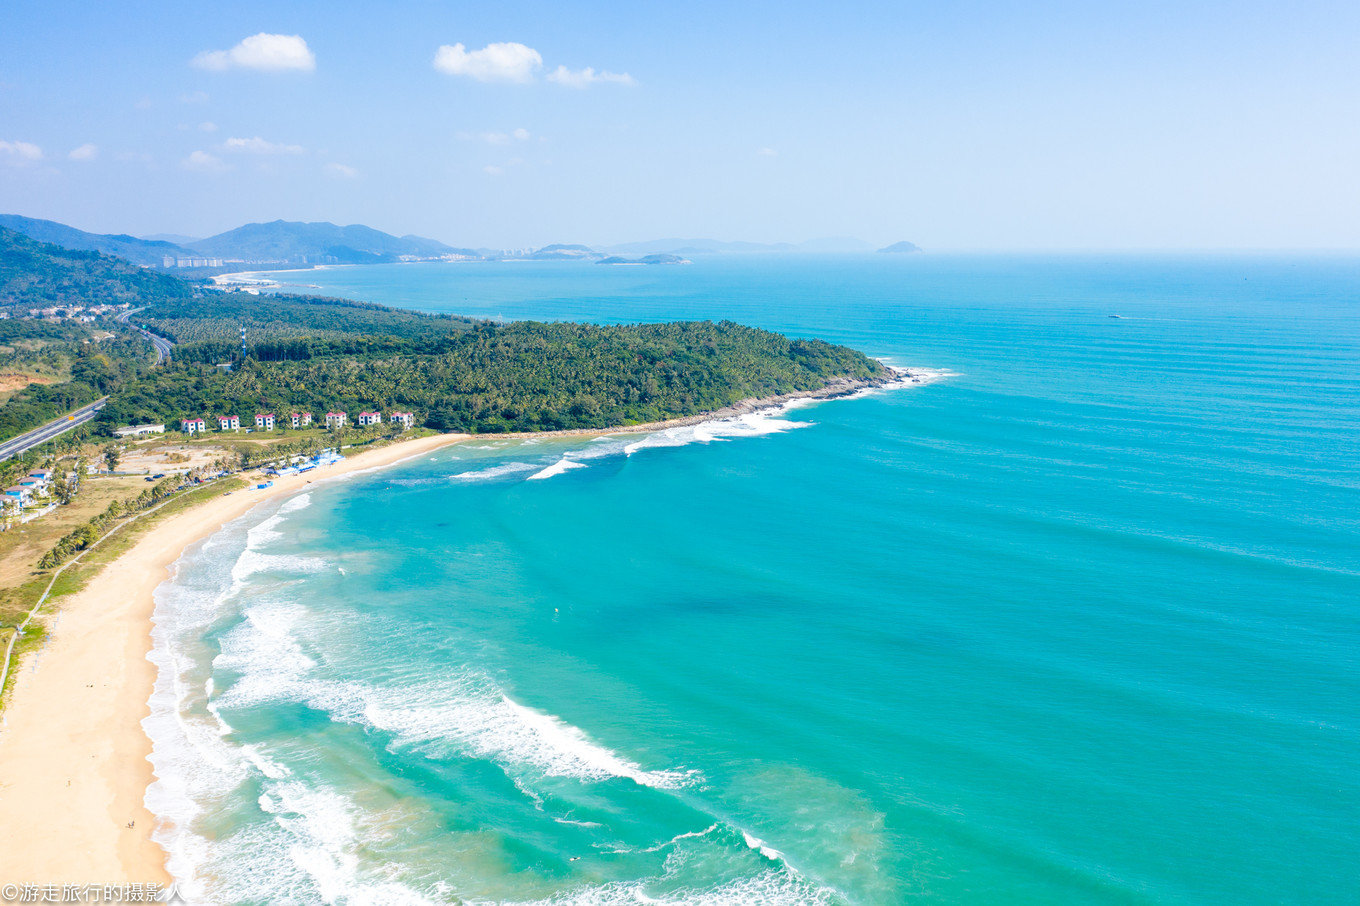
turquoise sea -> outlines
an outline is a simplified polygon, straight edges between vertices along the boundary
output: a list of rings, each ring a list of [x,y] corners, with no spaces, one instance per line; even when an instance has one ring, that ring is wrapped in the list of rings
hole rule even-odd
[[[153,805],[174,870],[198,901],[228,903],[888,904],[1191,903],[1360,903],[1360,261],[1350,257],[750,257],[702,258],[689,267],[614,268],[569,262],[376,266],[279,275],[351,298],[487,317],[621,321],[718,317],[849,344],[896,364],[950,371],[934,384],[643,436],[528,442],[481,439],[267,505],[187,553],[156,597]]]

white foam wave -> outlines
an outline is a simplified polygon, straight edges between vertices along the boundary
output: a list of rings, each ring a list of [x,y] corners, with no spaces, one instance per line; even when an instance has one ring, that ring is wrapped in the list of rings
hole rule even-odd
[[[750,877],[737,879],[706,889],[687,888],[663,892],[656,889],[658,885],[653,881],[616,882],[592,887],[585,887],[533,902],[533,906],[831,906],[844,901],[832,889],[816,887],[795,874],[780,870],[770,870]],[[527,901],[513,906],[531,906]]]
[[[695,443],[703,444],[770,435],[813,426],[813,422],[797,421],[777,417],[785,413],[781,408],[760,411],[733,417],[702,422],[694,425],[677,427],[646,435],[640,439],[626,444],[623,448],[624,454],[630,456],[642,450],[683,446]]]
[[[564,457],[555,463],[529,476],[528,480],[541,480],[553,477],[575,469],[585,468],[586,464],[567,457]]]
[[[677,788],[690,782],[697,776],[687,771],[649,770],[590,740],[583,731],[552,716],[512,701],[490,680],[472,673],[454,679],[414,686],[378,687],[354,683],[315,684],[306,690],[309,705],[325,709],[336,719],[364,725],[394,734],[396,746],[422,747],[436,757],[459,755],[491,760],[514,775],[527,769],[547,777],[564,777],[593,782],[625,777],[641,785],[659,788]]]
[[[467,482],[487,481],[506,476],[523,472],[535,470],[539,467],[531,463],[515,462],[509,462],[486,468],[458,473],[451,476],[451,480]]]

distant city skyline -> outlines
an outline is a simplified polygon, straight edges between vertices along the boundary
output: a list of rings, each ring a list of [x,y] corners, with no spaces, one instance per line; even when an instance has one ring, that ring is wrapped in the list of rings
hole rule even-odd
[[[697,3],[678,8],[520,3],[458,8],[422,1],[388,14],[355,4],[234,4],[230,15],[209,14],[212,7],[151,2],[130,7],[21,0],[8,4],[0,45],[0,211],[62,222],[89,231],[208,236],[251,222],[282,220],[357,223],[463,246],[514,248],[575,241],[598,247],[677,236],[768,243],[851,236],[877,247],[905,239],[934,250],[1360,249],[1360,63],[1360,6],[1338,3],[1044,4],[1027,8],[988,1],[946,8],[928,4]]]

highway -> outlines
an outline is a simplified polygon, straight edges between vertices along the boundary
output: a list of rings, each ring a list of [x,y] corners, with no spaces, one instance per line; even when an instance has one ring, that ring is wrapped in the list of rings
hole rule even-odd
[[[48,441],[67,431],[86,423],[95,417],[109,397],[104,397],[90,404],[18,437],[0,443],[0,460],[7,459]]]
[[[0,462],[31,449],[89,421],[96,416],[108,398],[104,397],[94,402],[20,436],[0,443]],[[157,354],[157,364],[161,364],[169,359],[173,345],[172,341],[154,334],[128,322],[129,316],[142,309],[132,309],[117,316],[116,320],[126,324],[136,330],[153,343]]]
[[[143,309],[138,308],[129,310],[117,316],[116,320],[126,324],[136,330],[153,343],[157,354],[157,364],[161,364],[170,358],[173,342],[165,338],[154,334],[128,321],[129,317],[136,312]]]

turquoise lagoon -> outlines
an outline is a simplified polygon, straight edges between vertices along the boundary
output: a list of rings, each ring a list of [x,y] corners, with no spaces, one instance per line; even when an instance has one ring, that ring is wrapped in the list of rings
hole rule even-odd
[[[849,344],[894,363],[950,371],[939,383],[646,435],[514,443],[489,436],[263,507],[187,553],[158,593],[152,733],[158,782],[149,793],[174,870],[201,901],[229,903],[1345,903],[1360,895],[1360,262],[1348,258],[752,257],[702,259],[689,267],[613,268],[568,262],[381,266],[280,274],[336,295],[484,317],[624,321],[718,317]]]

